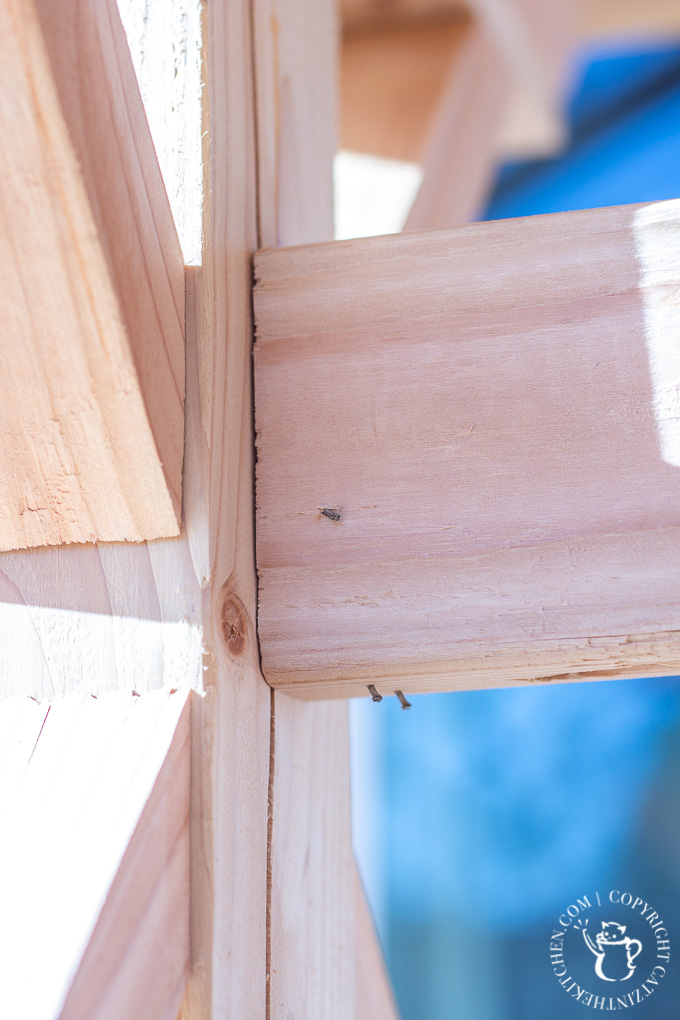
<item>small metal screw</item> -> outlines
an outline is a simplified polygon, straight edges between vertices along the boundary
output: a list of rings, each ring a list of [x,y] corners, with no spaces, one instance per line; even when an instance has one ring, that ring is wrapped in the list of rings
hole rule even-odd
[[[412,707],[411,703],[407,700],[402,691],[398,690],[395,693],[399,700],[403,710],[407,710]]]
[[[336,509],[330,508],[321,508],[321,514],[327,518],[333,521],[340,521],[341,517],[340,513]]]
[[[368,685],[368,690],[371,696],[373,702],[377,703],[382,701],[382,695],[380,695],[374,685]]]

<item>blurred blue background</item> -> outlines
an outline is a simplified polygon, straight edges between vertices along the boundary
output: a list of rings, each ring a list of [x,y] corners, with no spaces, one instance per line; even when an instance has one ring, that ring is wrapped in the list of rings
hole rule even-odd
[[[402,712],[396,699],[352,702],[354,831],[360,867],[384,945],[403,1020],[563,1020],[586,1013],[559,986],[549,966],[547,942],[555,919],[575,897],[595,888],[629,889],[654,905],[667,922],[676,954],[680,947],[680,679],[657,678],[412,697],[413,710]],[[656,48],[645,53],[582,53],[578,88],[570,108],[571,146],[559,159],[503,166],[485,218],[489,219],[680,197],[680,48]],[[680,1015],[680,968],[672,955],[669,973],[653,998],[635,1008],[634,1017],[664,1020]]]

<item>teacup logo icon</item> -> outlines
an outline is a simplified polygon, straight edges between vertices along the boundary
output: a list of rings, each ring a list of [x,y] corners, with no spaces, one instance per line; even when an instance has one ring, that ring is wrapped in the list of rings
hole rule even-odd
[[[642,1003],[658,992],[665,976],[670,972],[671,952],[669,930],[662,916],[647,900],[626,890],[614,888],[607,891],[596,890],[583,893],[563,908],[552,928],[549,946],[551,967],[559,984],[568,996],[585,1007],[609,1012],[628,1009]]]
[[[583,936],[587,946],[596,957],[595,974],[602,980],[611,982],[628,980],[635,972],[635,960],[642,950],[642,943],[638,940],[626,936],[626,926],[613,922],[601,921],[602,930],[592,939],[585,925],[582,930]]]

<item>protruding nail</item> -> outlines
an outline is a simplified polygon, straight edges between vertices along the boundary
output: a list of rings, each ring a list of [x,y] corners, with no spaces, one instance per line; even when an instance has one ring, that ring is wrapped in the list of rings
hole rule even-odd
[[[401,690],[397,690],[395,693],[399,700],[402,708],[404,710],[410,709],[412,707],[410,702],[406,698]]]
[[[380,695],[374,685],[368,685],[368,690],[371,696],[373,702],[377,703],[382,701],[382,695]]]

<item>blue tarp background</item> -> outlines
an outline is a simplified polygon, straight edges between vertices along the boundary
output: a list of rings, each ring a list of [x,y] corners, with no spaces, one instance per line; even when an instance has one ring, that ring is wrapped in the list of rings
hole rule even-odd
[[[631,1012],[640,1020],[665,1020],[680,1015],[680,679],[666,678],[413,697],[411,712],[401,712],[395,699],[354,704],[356,831],[357,851],[384,942],[403,1020],[563,1020],[588,1014],[560,988],[549,966],[547,943],[556,915],[588,889],[614,886],[640,892],[669,922],[676,955],[660,991]],[[582,55],[581,83],[571,105],[572,143],[560,159],[503,167],[487,212],[488,219],[680,197],[680,48],[633,54]]]

